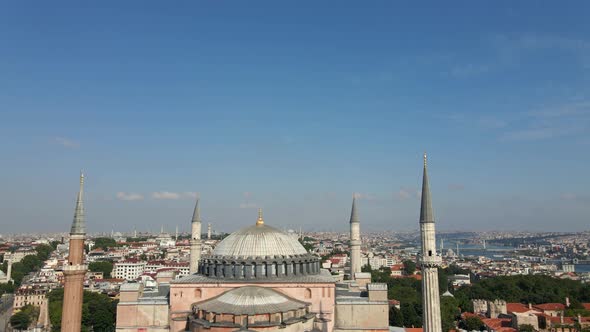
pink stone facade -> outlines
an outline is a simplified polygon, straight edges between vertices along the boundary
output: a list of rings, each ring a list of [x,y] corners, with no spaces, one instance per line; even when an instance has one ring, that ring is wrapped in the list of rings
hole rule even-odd
[[[177,332],[184,331],[186,324],[186,317],[192,313],[192,305],[198,302],[210,299],[234,288],[253,285],[250,283],[203,283],[201,284],[171,284],[170,291],[170,332]],[[256,283],[256,286],[263,287],[268,287],[280,292],[295,299],[306,302],[311,303],[310,312],[319,313],[318,317],[327,319],[327,331],[332,331],[334,322],[335,288],[335,283]]]

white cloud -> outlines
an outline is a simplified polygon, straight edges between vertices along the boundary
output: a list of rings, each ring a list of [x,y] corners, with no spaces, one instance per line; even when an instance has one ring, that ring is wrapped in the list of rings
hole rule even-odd
[[[242,209],[256,208],[258,206],[254,203],[242,203],[238,206]]]
[[[572,200],[576,200],[578,197],[575,193],[568,192],[561,194],[561,200],[566,200],[570,201]]]
[[[116,198],[120,200],[127,201],[132,201],[143,200],[144,198],[144,196],[140,194],[136,193],[129,193],[123,192],[119,192],[116,194]]]
[[[402,188],[394,195],[399,199],[404,200],[408,199],[412,197],[412,193],[411,192],[407,190]]]
[[[61,137],[57,137],[54,139],[56,143],[68,148],[76,148],[80,147],[80,143],[66,138]]]
[[[378,199],[376,194],[368,193],[355,193],[353,194],[356,199],[370,201],[375,201]]]
[[[195,198],[199,197],[199,193],[197,192],[187,192],[183,193],[183,197],[184,196],[188,198],[197,199]]]
[[[181,198],[181,194],[173,192],[163,191],[159,191],[161,192],[153,192],[152,194],[152,198],[157,199],[169,199],[174,200],[179,199]]]
[[[463,184],[457,183],[453,183],[448,185],[448,189],[451,191],[461,191],[465,189],[465,186]]]

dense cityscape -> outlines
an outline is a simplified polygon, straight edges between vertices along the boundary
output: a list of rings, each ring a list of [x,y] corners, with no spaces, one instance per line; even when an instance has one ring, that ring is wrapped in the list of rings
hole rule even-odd
[[[366,310],[360,304],[383,304],[385,316],[379,316],[377,308],[369,307],[370,322],[336,318],[336,324],[329,324],[334,319],[314,320],[308,328],[316,329],[320,326],[337,331],[349,329],[407,331],[422,327],[426,330],[549,331],[586,331],[590,324],[590,231],[574,233],[483,232],[443,233],[425,247],[426,227],[420,233],[361,233],[357,199],[354,194],[349,233],[306,232],[302,230],[279,230],[266,226],[261,209],[256,224],[232,234],[214,232],[210,222],[205,233],[201,232],[200,202],[198,198],[191,223],[194,234],[165,232],[164,225],[157,234],[142,232],[86,235],[83,196],[84,175],[80,176],[80,188],[71,232],[55,234],[3,234],[0,244],[2,263],[0,277],[2,328],[6,330],[55,331],[84,330],[107,331],[178,331],[170,319],[174,314],[169,296],[178,296],[170,282],[183,284],[200,275],[239,279],[247,283],[259,279],[279,281],[281,276],[298,275],[299,268],[265,263],[287,255],[261,256],[261,262],[238,273],[237,264],[217,266],[216,256],[226,260],[231,256],[223,250],[249,258],[273,243],[266,239],[275,237],[283,246],[290,242],[299,247],[312,264],[301,266],[301,273],[309,279],[318,271],[326,271],[323,282],[336,284],[336,308],[333,315],[352,298],[356,298],[354,310]],[[207,315],[210,300],[194,304],[195,316],[175,320],[195,331],[214,327],[244,327],[237,320],[230,324]],[[433,220],[425,157],[421,217],[421,227]],[[68,277],[74,275],[71,271],[81,271],[79,285],[84,297],[68,304]],[[234,243],[241,240],[256,246],[247,239],[252,232],[261,235],[262,246],[251,255],[248,248]],[[420,297],[424,289],[433,286],[437,302]],[[256,313],[247,325],[265,327],[276,325],[260,322]],[[427,310],[436,312],[432,324],[440,327],[427,329]],[[424,275],[429,267],[434,271],[434,286],[428,283]],[[152,317],[142,317],[142,299],[148,300],[143,305],[151,308]],[[278,326],[296,326],[298,321],[283,320]],[[250,305],[226,310],[234,315]],[[319,315],[329,316],[330,312],[320,305]],[[433,252],[437,262],[431,265],[426,263]],[[196,288],[195,297],[202,298],[202,288]],[[305,298],[312,299],[312,291],[307,287]],[[308,307],[306,317],[316,316]],[[80,259],[73,249],[83,253]],[[302,327],[307,319],[301,317]],[[364,298],[369,302],[357,302]]]

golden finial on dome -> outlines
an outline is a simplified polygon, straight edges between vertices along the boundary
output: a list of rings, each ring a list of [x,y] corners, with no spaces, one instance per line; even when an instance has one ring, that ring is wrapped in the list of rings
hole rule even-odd
[[[258,219],[256,223],[256,225],[263,225],[264,223],[262,211],[262,208],[259,208],[258,213]]]

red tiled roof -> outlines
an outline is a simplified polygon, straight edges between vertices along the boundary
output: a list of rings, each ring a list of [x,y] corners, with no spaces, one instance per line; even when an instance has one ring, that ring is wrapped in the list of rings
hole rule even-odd
[[[590,303],[582,303],[582,306],[585,308],[583,309],[590,310]]]
[[[422,280],[422,275],[420,274],[413,274],[415,275],[411,275],[410,277],[415,279],[418,280]]]
[[[511,325],[511,319],[509,318],[486,318],[482,319],[482,321],[489,329],[497,331],[508,332],[516,331],[516,329],[512,328]]]
[[[561,324],[561,317],[557,316],[546,316],[547,319],[551,321],[552,324]],[[574,321],[572,317],[564,317],[564,321],[563,324],[574,324]]]
[[[507,312],[510,313],[521,313],[533,310],[528,307],[528,306],[521,303],[507,303]]]
[[[405,328],[405,331],[408,332],[423,332],[423,328]]]
[[[535,309],[543,310],[544,311],[548,310],[552,311],[563,310],[565,309],[565,305],[560,303],[542,303],[544,304],[539,304],[534,306]]]
[[[461,314],[464,319],[471,317],[478,317],[480,316],[474,313],[469,312],[465,312]]]

